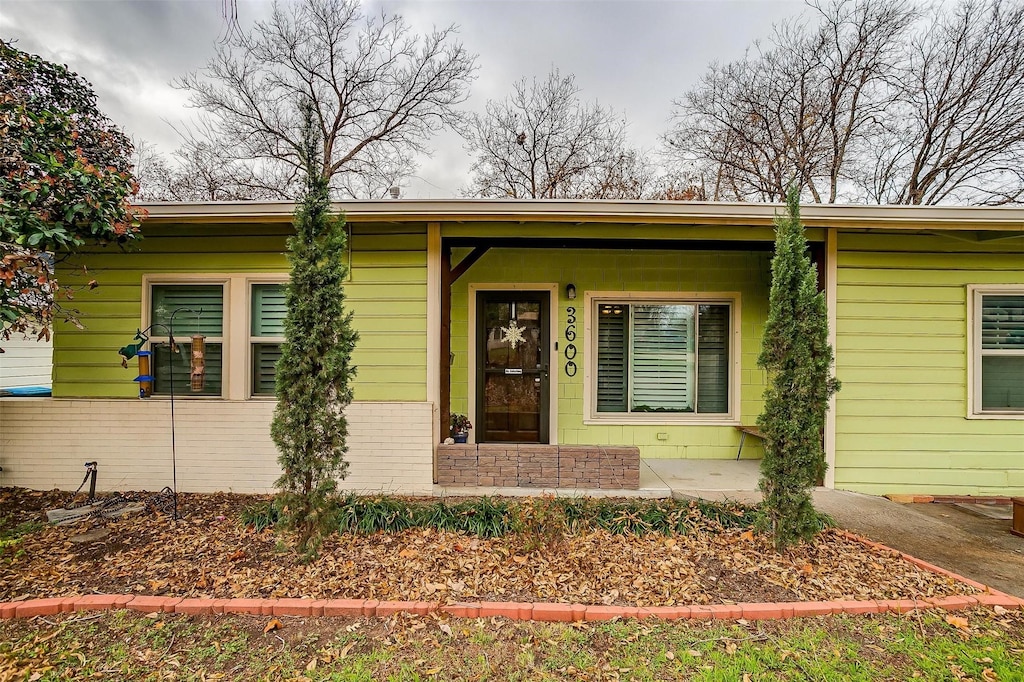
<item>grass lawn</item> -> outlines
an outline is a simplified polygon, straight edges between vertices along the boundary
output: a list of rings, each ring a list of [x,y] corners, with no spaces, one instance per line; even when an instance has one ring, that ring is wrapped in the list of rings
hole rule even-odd
[[[65,614],[45,619],[0,622],[0,680],[165,680],[549,680],[664,680],[669,679],[738,681],[789,680],[1024,680],[1024,613],[975,610],[948,614],[932,612],[877,616],[831,616],[784,621],[694,622],[617,621],[608,623],[566,624],[524,623],[500,619],[451,619],[443,617],[396,616],[386,619],[280,618],[281,627],[264,633],[270,617],[198,617],[117,612]]]

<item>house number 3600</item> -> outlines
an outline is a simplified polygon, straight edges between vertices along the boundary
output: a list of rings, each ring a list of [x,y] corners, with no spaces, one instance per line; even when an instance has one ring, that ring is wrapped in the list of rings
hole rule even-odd
[[[567,376],[572,377],[576,375],[577,371],[577,366],[574,360],[577,353],[577,349],[573,342],[576,338],[576,308],[569,306],[566,311],[567,313],[567,324],[565,332],[565,338],[567,342],[564,351],[566,360],[565,365],[565,371]]]

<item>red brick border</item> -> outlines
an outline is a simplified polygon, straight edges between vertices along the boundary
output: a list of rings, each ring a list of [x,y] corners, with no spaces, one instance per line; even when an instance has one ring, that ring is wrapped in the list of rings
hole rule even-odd
[[[844,530],[836,530],[841,536],[878,550],[895,554],[923,570],[946,576],[980,590],[982,594],[916,599],[807,602],[750,603],[661,607],[610,606],[558,603],[474,602],[447,604],[417,601],[388,601],[349,599],[216,599],[164,597],[109,594],[25,600],[0,604],[0,619],[29,618],[66,612],[127,609],[149,613],[284,615],[299,616],[386,616],[398,613],[426,614],[440,612],[457,617],[504,617],[515,620],[566,622],[654,618],[665,620],[753,619],[783,619],[834,614],[905,613],[915,610],[953,610],[982,606],[1024,610],[1024,600],[991,588],[978,582]]]

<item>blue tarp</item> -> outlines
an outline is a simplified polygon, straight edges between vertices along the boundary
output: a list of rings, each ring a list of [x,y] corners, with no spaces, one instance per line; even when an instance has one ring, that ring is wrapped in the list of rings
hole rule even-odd
[[[0,388],[0,396],[21,397],[47,397],[51,395],[51,388],[44,386],[30,386],[26,387]]]

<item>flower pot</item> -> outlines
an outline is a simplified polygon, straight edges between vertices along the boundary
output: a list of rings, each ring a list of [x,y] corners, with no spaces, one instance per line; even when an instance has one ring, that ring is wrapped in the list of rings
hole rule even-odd
[[[458,432],[453,434],[453,436],[455,443],[463,443],[461,444],[467,443],[468,439],[468,432]]]

